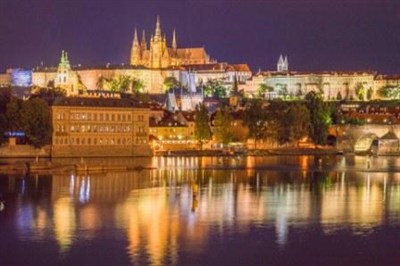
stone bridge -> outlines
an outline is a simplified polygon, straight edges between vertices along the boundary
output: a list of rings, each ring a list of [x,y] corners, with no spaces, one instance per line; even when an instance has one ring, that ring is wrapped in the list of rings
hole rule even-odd
[[[388,133],[393,132],[397,137],[400,137],[400,125],[370,124],[360,126],[354,125],[339,125],[331,127],[329,131],[331,135],[336,138],[337,144],[338,149],[355,151],[356,150],[370,150],[371,146],[377,141]],[[396,141],[393,139],[393,144]]]

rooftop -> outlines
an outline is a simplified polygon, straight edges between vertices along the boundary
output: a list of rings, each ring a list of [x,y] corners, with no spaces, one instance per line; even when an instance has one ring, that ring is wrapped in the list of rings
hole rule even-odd
[[[141,102],[138,102],[131,99],[123,98],[122,99],[116,98],[96,98],[74,97],[57,97],[52,104],[54,106],[75,106],[96,107],[100,107],[113,108],[117,107],[124,108],[148,108],[148,106]]]

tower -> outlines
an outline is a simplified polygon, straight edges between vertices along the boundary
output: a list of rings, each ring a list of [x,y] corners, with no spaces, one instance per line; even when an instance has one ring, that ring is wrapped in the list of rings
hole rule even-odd
[[[285,64],[285,68],[286,70],[284,71],[288,72],[289,70],[288,58],[286,54],[284,62]]]
[[[134,33],[134,37],[131,50],[131,57],[130,64],[136,66],[140,64],[140,48],[137,33],[137,31],[135,27]]]
[[[64,85],[68,83],[69,81],[69,72],[71,69],[70,64],[68,58],[68,53],[63,50],[62,49],[61,58],[58,67],[57,72],[57,76],[56,83],[59,85]]]
[[[177,49],[176,32],[175,29],[174,28],[173,32],[172,47],[174,51],[175,53]]]
[[[75,95],[78,93],[77,86],[78,81],[77,78],[77,74],[73,71],[72,71],[70,63],[68,57],[68,53],[63,50],[61,53],[61,57],[57,70],[57,75],[54,83],[55,87],[59,87],[66,90],[67,95]]]
[[[145,35],[145,31],[144,29],[142,33],[141,46],[140,44],[142,52],[147,50],[147,44]]]
[[[278,61],[277,66],[277,72],[288,72],[288,61],[287,56],[283,57],[282,54],[281,54]]]
[[[166,38],[162,36],[161,27],[159,17],[158,15],[156,24],[155,33],[154,37],[151,38],[150,49],[150,67],[153,68],[160,68],[164,66],[162,65],[168,65],[168,63],[169,59],[167,54],[163,54],[166,52]]]

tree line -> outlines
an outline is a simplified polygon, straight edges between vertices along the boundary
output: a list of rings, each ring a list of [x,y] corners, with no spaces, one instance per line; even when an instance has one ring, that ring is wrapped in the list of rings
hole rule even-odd
[[[52,132],[51,117],[50,107],[46,101],[39,97],[35,97],[28,100],[24,101],[12,95],[10,88],[2,88],[0,91],[0,145],[7,141],[7,133],[16,132],[23,132],[28,143],[37,148],[43,147],[45,145],[50,144]]]
[[[291,102],[277,100],[266,102],[259,99],[252,100],[247,103],[243,112],[242,122],[248,129],[248,136],[242,136],[242,142],[249,138],[254,140],[255,148],[261,140],[267,140],[281,144],[287,144],[298,145],[299,141],[307,137],[316,145],[325,145],[327,141],[329,127],[336,119],[336,114],[337,106],[324,102],[321,95],[315,92],[309,92],[303,101]],[[202,145],[213,138],[219,143],[226,144],[230,142],[238,140],[235,131],[236,126],[232,124],[233,119],[231,110],[226,106],[218,110],[213,121],[213,125],[209,122],[208,111],[204,105],[200,105],[196,110],[195,129],[195,139]]]

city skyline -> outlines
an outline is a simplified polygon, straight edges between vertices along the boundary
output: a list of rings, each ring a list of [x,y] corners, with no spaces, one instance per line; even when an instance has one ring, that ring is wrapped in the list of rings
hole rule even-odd
[[[172,31],[176,29],[179,47],[205,47],[212,57],[221,62],[225,61],[235,63],[247,62],[255,72],[259,69],[274,69],[280,53],[287,54],[292,70],[374,70],[384,73],[400,73],[400,67],[400,4],[393,1],[352,1],[344,3],[343,1],[303,1],[295,3],[286,0],[282,3],[255,1],[248,3],[241,1],[212,1],[193,2],[171,1],[164,3],[157,1],[138,2],[120,1],[115,2],[107,1],[53,1],[45,1],[26,3],[7,1],[0,2],[0,55],[0,66],[1,72],[10,67],[34,67],[42,62],[46,65],[57,65],[60,50],[68,50],[72,63],[91,66],[109,63],[117,64],[128,63],[134,28],[150,33],[154,31],[154,20],[158,14],[168,40],[172,40]]]

